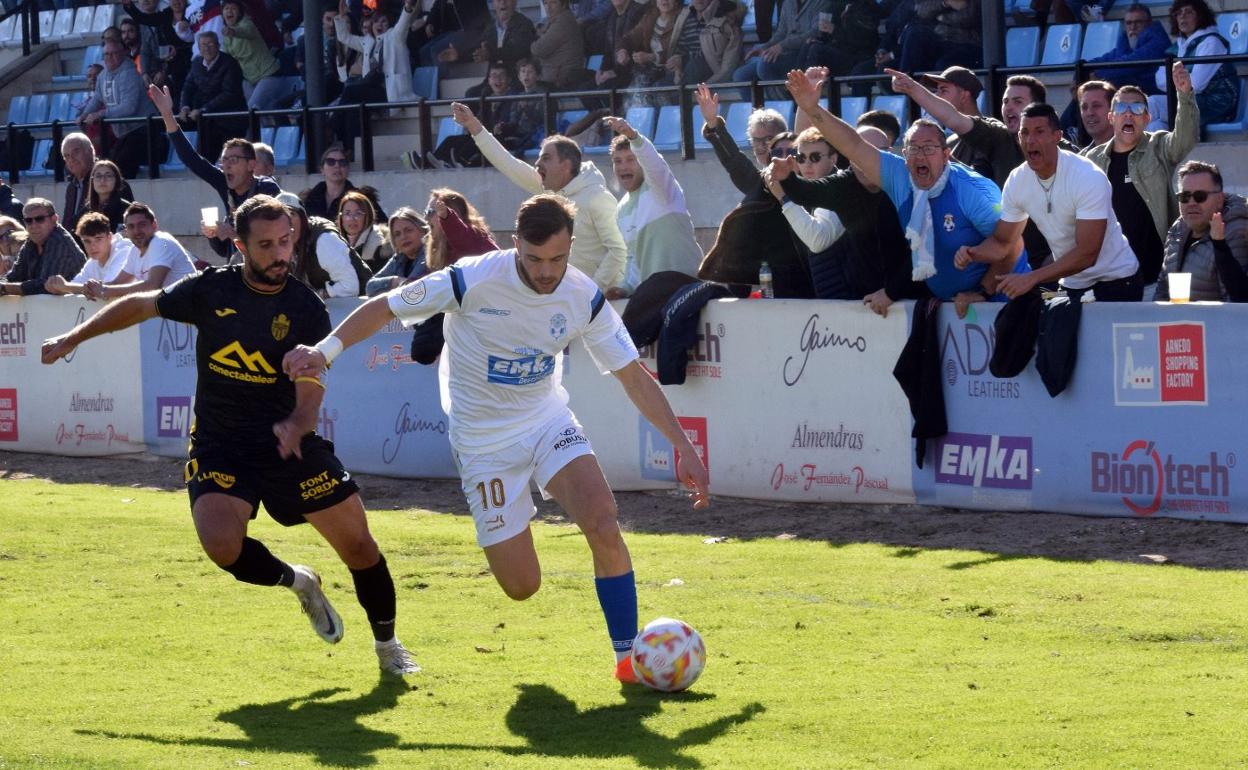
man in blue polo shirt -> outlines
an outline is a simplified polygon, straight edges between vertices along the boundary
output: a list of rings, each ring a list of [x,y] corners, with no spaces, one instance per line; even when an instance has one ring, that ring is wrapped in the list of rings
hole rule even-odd
[[[943,132],[939,125],[925,118],[914,122],[904,136],[904,158],[878,149],[862,139],[855,129],[818,105],[822,81],[813,81],[798,70],[788,74],[788,88],[799,108],[809,117],[813,126],[874,185],[881,187],[896,207],[900,223],[911,246],[910,272],[915,281],[924,281],[932,296],[956,302],[960,316],[969,303],[987,299],[1005,301],[996,291],[996,281],[1005,273],[1030,271],[1018,238],[1012,246],[1010,258],[991,266],[974,263],[960,270],[953,260],[960,247],[977,244],[994,231],[1001,214],[1001,192],[994,183],[962,165],[951,163]]]

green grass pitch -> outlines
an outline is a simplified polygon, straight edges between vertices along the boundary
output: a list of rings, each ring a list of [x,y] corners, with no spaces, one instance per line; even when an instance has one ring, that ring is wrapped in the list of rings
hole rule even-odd
[[[420,511],[374,511],[370,521],[399,585],[399,634],[425,670],[403,683],[379,678],[366,622],[354,598],[348,573],[310,528],[283,529],[262,516],[251,530],[285,560],[316,566],[347,626],[346,639],[332,648],[315,637],[288,591],[239,585],[200,554],[183,493],[9,479],[0,489],[0,768],[647,768],[1216,768],[1248,765],[1248,707],[1244,574],[1158,565],[1071,561],[781,539],[705,543],[701,537],[631,533],[643,622],[661,614],[683,618],[702,631],[708,650],[707,670],[689,693],[665,695],[616,686],[584,541],[570,525],[534,524],[545,571],[542,591],[525,603],[506,600],[487,571],[466,518]]]

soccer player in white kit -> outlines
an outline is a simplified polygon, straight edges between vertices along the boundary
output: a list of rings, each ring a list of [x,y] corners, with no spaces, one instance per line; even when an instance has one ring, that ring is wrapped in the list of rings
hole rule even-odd
[[[584,533],[593,555],[596,589],[616,657],[616,679],[635,683],[631,662],[631,644],[637,633],[637,601],[631,560],[618,525],[614,498],[580,425],[567,406],[568,395],[561,384],[562,350],[579,337],[598,367],[615,375],[638,410],[663,433],[681,455],[676,478],[690,490],[695,509],[709,505],[708,473],[674,415],[662,391],[637,360],[637,352],[621,320],[589,276],[569,265],[575,207],[560,195],[544,194],[527,199],[518,212],[514,248],[467,259],[365,302],[315,347],[300,346],[286,355],[282,369],[292,378],[318,374],[346,347],[366,339],[396,317],[409,326],[443,312],[446,346],[440,361],[441,402],[450,419],[450,439],[480,543],[498,583],[509,597],[522,601],[537,592],[542,576],[529,525],[535,510],[528,487],[531,480],[561,505]]]

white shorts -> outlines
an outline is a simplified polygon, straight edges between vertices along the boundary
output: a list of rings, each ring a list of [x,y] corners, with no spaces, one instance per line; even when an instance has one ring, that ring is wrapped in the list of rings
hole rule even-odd
[[[536,481],[546,499],[545,486],[556,473],[577,457],[593,454],[582,427],[569,409],[562,414],[533,431],[528,437],[500,450],[482,454],[453,451],[461,479],[461,486],[470,507],[476,528],[478,545],[485,547],[503,542],[524,532],[536,510],[529,488],[530,480]]]

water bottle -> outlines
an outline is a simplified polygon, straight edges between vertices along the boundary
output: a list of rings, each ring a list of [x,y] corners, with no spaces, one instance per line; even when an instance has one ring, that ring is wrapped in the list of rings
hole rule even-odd
[[[764,261],[760,263],[759,274],[759,284],[762,298],[770,299],[775,297],[772,276],[772,272],[768,262]]]

